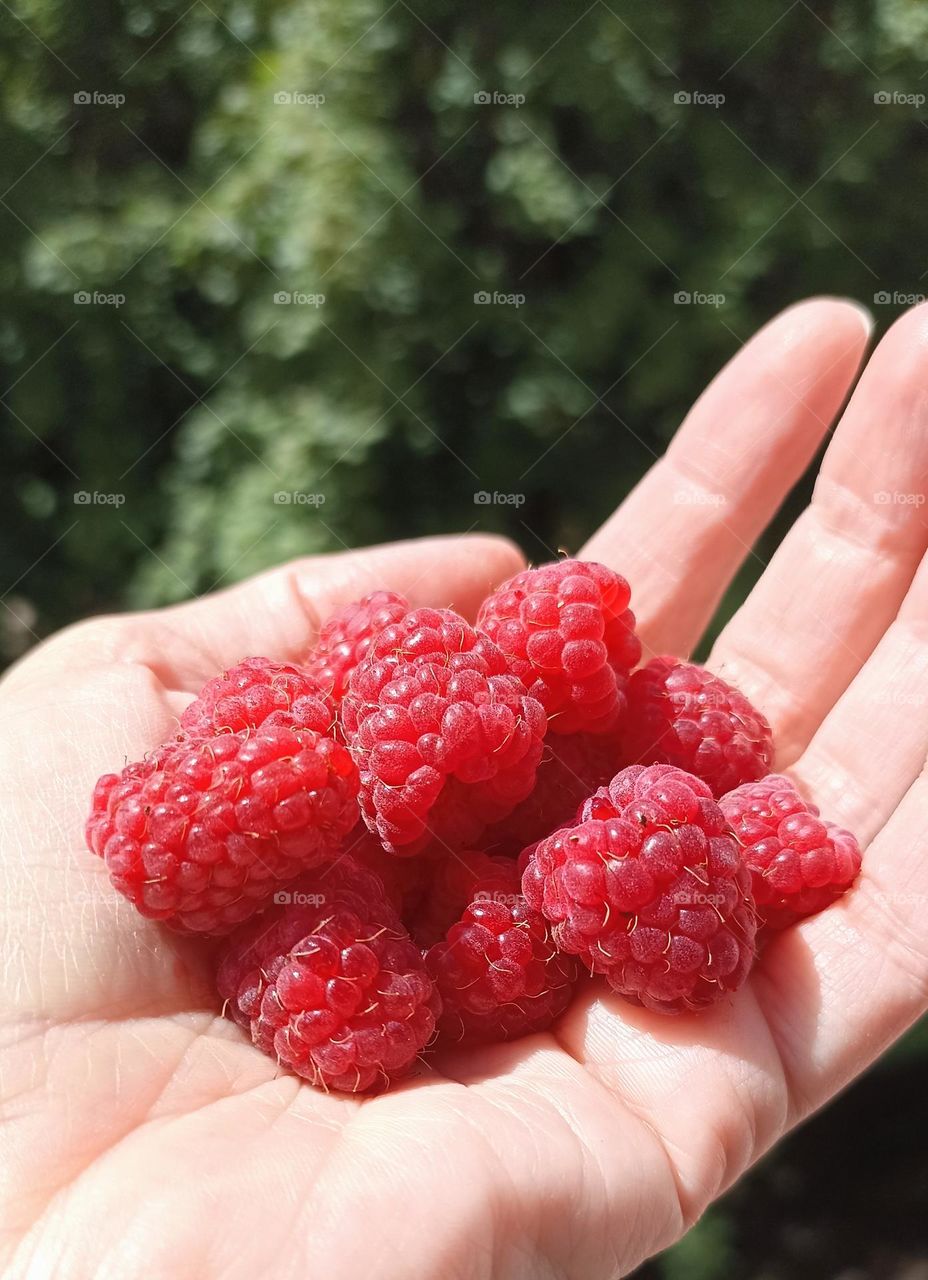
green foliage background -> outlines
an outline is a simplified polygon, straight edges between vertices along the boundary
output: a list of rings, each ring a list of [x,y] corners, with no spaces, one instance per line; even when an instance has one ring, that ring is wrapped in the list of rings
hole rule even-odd
[[[506,0],[472,5],[404,0],[155,0],[22,0],[0,7],[0,380],[4,413],[0,507],[0,641],[7,659],[56,626],[92,611],[165,602],[210,589],[296,554],[439,530],[502,529],[537,559],[578,545],[665,446],[693,397],[737,345],[778,308],[817,290],[871,302],[882,326],[921,288],[928,151],[923,103],[875,103],[877,92],[920,92],[928,44],[928,7],[909,0],[636,5],[628,0],[561,6]],[[855,1263],[863,1276],[894,1275],[919,1248],[904,1224],[862,1197],[852,1226],[838,1240],[826,1185],[859,1149],[846,1137],[875,1087],[869,1080],[740,1189],[734,1201],[649,1272],[669,1276],[824,1276]],[[882,1120],[873,1129],[869,1189],[925,1186],[904,1132],[881,1164]],[[796,510],[797,492],[727,597],[722,616],[736,605]],[[872,1078],[903,1091],[926,1057],[916,1038]],[[828,1147],[822,1179],[805,1197],[800,1166],[817,1134]],[[524,506],[474,504],[477,490],[525,493]],[[125,495],[121,506],[74,503],[80,491]],[[677,304],[677,292],[725,295],[720,306]],[[478,291],[525,296],[521,305],[475,303]],[[274,302],[277,293],[326,295],[320,306]],[[78,292],[123,296],[124,302],[74,302]],[[325,501],[279,503],[273,495],[297,491]],[[674,97],[724,94],[719,106]]]

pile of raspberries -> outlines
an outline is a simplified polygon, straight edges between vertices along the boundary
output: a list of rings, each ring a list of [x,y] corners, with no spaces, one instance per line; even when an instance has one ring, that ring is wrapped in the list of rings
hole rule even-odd
[[[486,599],[473,626],[451,609],[413,608],[398,594],[381,590],[333,615],[300,665],[251,656],[207,683],[182,716],[176,735],[144,759],[98,781],[85,836],[119,890],[142,914],[182,933],[221,938],[216,959],[217,1002],[263,1052],[316,1086],[345,1092],[375,1091],[408,1074],[426,1050],[508,1040],[545,1030],[564,1012],[585,974],[600,975],[622,998],[653,1011],[688,1014],[726,1000],[744,983],[761,944],[773,932],[826,907],[853,883],[862,860],[855,836],[820,817],[787,777],[770,773],[774,752],[770,725],[737,689],[701,667],[669,656],[643,664],[626,580],[601,564],[568,559],[519,573]]]

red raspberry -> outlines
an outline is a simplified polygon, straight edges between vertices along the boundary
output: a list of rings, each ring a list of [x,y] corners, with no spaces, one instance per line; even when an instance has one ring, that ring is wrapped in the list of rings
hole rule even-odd
[[[405,923],[414,916],[425,894],[433,868],[431,862],[425,855],[409,858],[402,858],[386,851],[378,837],[359,821],[345,841],[344,850],[353,860],[377,875],[382,882],[388,899]]]
[[[600,564],[569,559],[524,571],[506,582],[482,604],[476,627],[494,640],[509,658],[511,669],[523,679],[531,694],[540,700],[550,718],[550,731],[560,734],[612,731],[624,716],[627,675],[640,659],[641,647],[634,631],[634,617],[628,608],[631,590],[624,578]]]
[[[550,834],[573,819],[580,804],[614,776],[623,761],[618,740],[614,736],[594,734],[552,735],[547,738],[533,791],[511,814],[486,832],[481,842],[484,848],[493,852],[515,856],[528,845]]]
[[[704,782],[668,765],[627,767],[583,805],[576,823],[539,842],[523,874],[523,890],[530,906],[545,913],[558,948],[578,956],[593,973],[602,973],[617,992],[656,1011],[670,1013],[700,1009],[739,989],[754,959],[756,924],[749,877],[723,815]]]
[[[406,934],[385,899],[376,877],[343,858],[335,869],[301,878],[294,887],[275,896],[291,900],[277,905],[232,935],[223,945],[216,984],[228,1014],[248,1031],[255,1045],[285,1067],[322,1088],[364,1093],[407,1073],[433,1035],[440,1003],[419,950]]]
[[[97,784],[85,833],[89,848],[104,859],[114,885],[147,917],[161,920],[186,933],[224,934],[259,909],[279,884],[332,857],[357,818],[357,772],[345,747],[312,731],[266,724],[256,731],[242,730],[199,742],[182,742],[163,747],[148,760],[127,766],[120,775],[104,775]]]
[[[533,789],[547,721],[541,705],[527,694],[523,681],[509,672],[503,653],[486,637],[479,635],[452,610],[419,609],[409,613],[376,635],[366,660],[353,672],[342,708],[344,728],[361,774],[361,811],[369,828],[376,831],[388,851],[411,855],[424,848],[430,839],[455,848],[474,843],[486,826],[506,815]]]
[[[449,929],[460,917],[462,911],[472,898],[473,890],[479,881],[499,872],[501,866],[511,868],[514,864],[508,858],[492,856],[482,851],[468,850],[448,854],[440,861],[429,861],[430,873],[426,890],[411,923],[411,933],[421,946],[427,948],[444,939]]]
[[[700,666],[669,657],[657,657],[633,674],[629,683],[625,759],[635,763],[667,763],[703,778],[717,798],[744,782],[759,778],[768,772],[773,758],[772,732],[766,720],[737,689]]]
[[[742,847],[742,860],[752,874],[753,892],[761,921],[770,929],[779,929],[826,908],[850,887],[861,869],[861,850],[853,834],[820,818],[817,807],[804,801],[793,783],[785,776],[771,775],[762,780],[744,784],[722,798],[719,805]]]
[[[409,604],[403,596],[383,589],[347,605],[330,617],[321,629],[317,641],[306,662],[307,669],[316,679],[321,687],[339,701],[344,695],[352,672],[367,655],[374,637],[387,626],[400,620],[409,610]]]
[[[575,959],[557,952],[542,914],[530,908],[520,890],[518,870],[513,862],[471,853],[463,864],[453,859],[442,865],[442,876],[436,890],[438,901],[432,904],[433,920],[445,913],[449,918],[445,937],[430,948],[425,960],[442,998],[443,1012],[439,1022],[440,1035],[456,1042],[484,1042],[510,1040],[546,1029],[563,1012],[570,1000],[577,975]]]
[[[209,738],[220,732],[254,729],[265,724],[311,729],[320,734],[330,734],[335,718],[335,706],[306,669],[260,657],[249,657],[205,684],[196,699],[185,709],[180,722],[182,735],[192,739]]]

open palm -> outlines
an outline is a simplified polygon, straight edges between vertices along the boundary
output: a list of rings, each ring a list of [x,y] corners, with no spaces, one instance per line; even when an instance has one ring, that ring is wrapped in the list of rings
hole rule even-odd
[[[775,940],[736,999],[707,1013],[667,1020],[625,1003],[591,980],[553,1034],[437,1060],[434,1071],[367,1102],[322,1094],[278,1070],[217,1014],[204,944],[174,938],[139,917],[110,890],[102,864],[82,850],[82,819],[95,776],[143,753],[172,731],[179,711],[209,675],[249,653],[291,660],[304,652],[325,612],[381,585],[472,614],[484,593],[520,565],[514,548],[491,537],[440,538],[290,565],[220,595],[171,610],[80,624],[37,649],[2,683],[3,875],[0,1218],[7,1276],[127,1280],[346,1278],[616,1277],[677,1238],[764,1150],[866,1066],[923,1011],[928,997],[928,841],[925,837],[928,661],[928,534],[923,496],[928,488],[928,309],[905,315],[876,350],[830,443],[814,498],[709,659],[769,715],[780,747],[778,767],[792,770],[829,817],[855,829],[866,849],[862,881],[842,903]],[[787,311],[747,344],[698,402],[664,458],[580,554],[608,562],[630,578],[647,648],[684,654],[692,648],[739,563],[815,451],[855,377],[868,337],[860,312],[844,303],[819,299]]]

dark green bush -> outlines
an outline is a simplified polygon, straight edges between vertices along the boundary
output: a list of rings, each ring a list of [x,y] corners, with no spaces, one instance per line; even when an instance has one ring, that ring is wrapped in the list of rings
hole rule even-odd
[[[928,16],[900,0],[822,5],[736,4],[595,5],[567,27],[564,10],[524,3],[413,6],[376,0],[207,4],[26,1],[1,13],[0,145],[5,247],[1,277],[0,373],[6,394],[2,580],[35,633],[95,608],[178,599],[298,552],[443,529],[503,528],[536,558],[579,542],[661,449],[707,377],[776,308],[816,289],[872,299],[876,292],[915,292],[922,271],[920,190],[928,169],[919,109],[873,103],[879,89],[918,89]],[[477,490],[525,493],[523,507],[474,505]],[[74,504],[79,490],[125,494],[122,507]],[[725,295],[724,305],[675,305],[676,292]],[[123,305],[74,304],[79,290],[125,297]],[[324,305],[274,303],[275,293],[325,294]],[[474,303],[478,292],[525,295],[522,305]],[[322,494],[324,504],[274,503],[274,493]],[[125,95],[122,105],[74,103],[79,93]],[[721,106],[674,101],[678,94],[725,95]],[[274,99],[324,94],[323,105]]]

